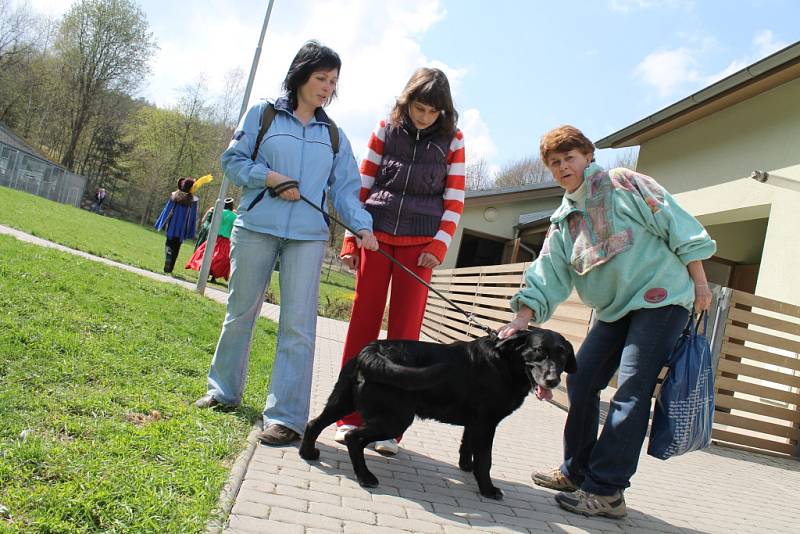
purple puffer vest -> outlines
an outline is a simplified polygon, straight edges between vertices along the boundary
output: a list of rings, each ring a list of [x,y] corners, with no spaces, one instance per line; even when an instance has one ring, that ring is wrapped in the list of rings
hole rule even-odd
[[[407,120],[400,126],[386,125],[383,157],[374,182],[364,205],[373,218],[373,230],[401,236],[434,236],[438,231],[444,211],[443,201],[448,168],[447,155],[452,137],[442,133],[437,123],[424,130],[418,130]]]

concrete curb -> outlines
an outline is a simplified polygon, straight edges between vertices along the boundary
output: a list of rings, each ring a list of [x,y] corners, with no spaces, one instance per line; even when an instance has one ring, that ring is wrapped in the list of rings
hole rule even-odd
[[[246,446],[236,459],[232,467],[227,481],[221,491],[216,505],[212,512],[212,518],[207,525],[205,534],[217,534],[222,533],[235,502],[246,474],[249,463],[259,443],[258,434],[262,429],[262,419],[259,417],[247,437]]]

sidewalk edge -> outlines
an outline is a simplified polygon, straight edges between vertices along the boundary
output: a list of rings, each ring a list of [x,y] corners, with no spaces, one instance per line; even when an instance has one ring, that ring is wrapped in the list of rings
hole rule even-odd
[[[222,489],[216,505],[212,512],[212,516],[205,529],[205,534],[218,534],[222,532],[234,505],[247,471],[249,463],[259,443],[257,435],[262,429],[262,421],[260,417],[255,423],[247,437],[247,444],[244,450],[240,452],[231,469],[228,479]]]

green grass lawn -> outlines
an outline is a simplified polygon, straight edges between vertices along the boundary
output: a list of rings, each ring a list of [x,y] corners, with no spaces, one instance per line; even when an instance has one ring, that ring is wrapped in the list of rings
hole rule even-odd
[[[189,291],[70,255],[22,243],[8,236],[0,236],[0,507],[5,507],[11,518],[0,515],[0,532],[137,532],[179,533],[203,531],[233,461],[243,447],[250,428],[263,406],[274,351],[275,325],[260,318],[255,335],[248,383],[242,407],[235,413],[194,410],[190,403],[205,392],[205,378],[224,315],[224,307]],[[147,232],[128,224],[102,218],[49,202],[47,212],[37,203],[15,195],[16,209],[29,211],[14,225],[60,242],[126,261],[137,256],[132,241],[157,245],[161,238],[145,239]],[[90,237],[105,235],[106,229],[117,229],[106,241]],[[3,190],[0,205],[7,206],[8,190]],[[4,208],[5,222],[12,215]],[[152,261],[145,255],[141,265]]]
[[[164,260],[164,234],[136,224],[103,216],[16,190],[0,186],[0,223],[65,246],[155,272],[162,272]],[[339,318],[349,317],[349,304],[353,301],[354,277],[346,273],[323,271],[320,292],[320,310],[324,315]],[[186,241],[181,249],[174,273],[174,277],[197,282],[197,272],[182,268],[193,252],[194,242]],[[279,277],[276,272],[271,281],[270,292],[279,301]],[[339,309],[347,309],[346,315],[328,312]]]

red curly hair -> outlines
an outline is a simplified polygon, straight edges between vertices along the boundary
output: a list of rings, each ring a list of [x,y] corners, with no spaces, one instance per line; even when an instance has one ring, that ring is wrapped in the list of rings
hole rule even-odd
[[[585,155],[593,154],[595,150],[594,144],[578,129],[570,125],[563,125],[549,131],[542,136],[540,143],[540,153],[542,161],[547,165],[547,159],[550,154],[557,152],[567,152],[573,149],[577,149]]]

